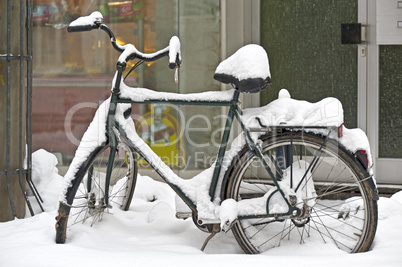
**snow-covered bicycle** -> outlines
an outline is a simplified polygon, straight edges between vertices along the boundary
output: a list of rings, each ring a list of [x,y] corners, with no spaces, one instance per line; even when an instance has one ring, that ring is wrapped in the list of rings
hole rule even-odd
[[[136,184],[138,155],[145,159],[151,166],[180,197],[176,208],[177,218],[192,218],[197,227],[211,234],[203,245],[218,232],[232,230],[239,244],[246,253],[261,253],[268,249],[289,243],[301,243],[316,242],[330,243],[347,252],[363,252],[369,249],[374,239],[377,223],[377,192],[372,170],[372,161],[367,136],[360,129],[347,129],[343,124],[343,111],[341,103],[336,98],[326,98],[316,103],[292,99],[286,90],[281,90],[278,99],[263,107],[240,110],[239,93],[255,93],[265,89],[270,82],[270,72],[267,54],[263,48],[257,45],[248,45],[241,48],[217,67],[214,78],[223,83],[232,84],[234,89],[193,94],[181,94],[157,92],[143,88],[131,88],[125,84],[122,77],[128,61],[137,59],[136,67],[143,62],[154,61],[165,56],[169,56],[169,67],[177,70],[181,62],[180,43],[178,37],[172,37],[168,47],[151,54],[140,53],[132,44],[119,45],[110,29],[102,21],[102,15],[97,11],[88,16],[79,18],[70,24],[68,30],[74,32],[101,29],[109,35],[113,47],[121,53],[118,60],[110,97],[101,104],[83,137],[68,171],[65,175],[56,224],[56,243],[65,243],[68,225],[80,222],[94,223],[102,218],[102,214],[113,206],[128,211]],[[131,116],[131,103],[158,103],[180,105],[228,106],[229,110],[217,158],[213,165],[191,179],[181,179],[165,164],[137,134]],[[233,140],[228,150],[227,145],[234,118],[244,131]]]

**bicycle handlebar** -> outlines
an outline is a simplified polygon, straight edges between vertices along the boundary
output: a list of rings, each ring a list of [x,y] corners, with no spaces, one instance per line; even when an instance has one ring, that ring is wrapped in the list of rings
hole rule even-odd
[[[102,15],[99,11],[95,11],[88,16],[83,16],[78,18],[70,23],[67,29],[69,33],[70,32],[75,32],[90,31],[93,29],[97,29],[101,23],[103,19]]]
[[[165,56],[169,56],[169,68],[179,67],[181,63],[181,59],[180,42],[178,36],[173,36],[170,40],[169,45],[165,48],[154,53],[143,53],[137,50],[134,45],[130,44],[122,45],[118,44],[113,33],[106,25],[102,23],[103,17],[101,13],[96,11],[87,16],[80,17],[69,24],[67,31],[70,32],[79,32],[90,31],[93,29],[100,29],[104,31],[109,35],[111,42],[113,46],[117,51],[121,53],[118,61],[122,64],[126,65],[125,64],[127,61],[135,59],[135,58],[146,61],[154,61],[160,58]]]

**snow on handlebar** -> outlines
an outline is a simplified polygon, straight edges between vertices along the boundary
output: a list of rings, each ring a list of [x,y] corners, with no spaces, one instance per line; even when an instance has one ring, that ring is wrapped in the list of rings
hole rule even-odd
[[[67,29],[69,33],[70,32],[75,32],[90,31],[99,27],[99,24],[102,22],[103,18],[102,14],[98,11],[96,11],[89,14],[91,15],[80,17],[70,23]]]
[[[124,50],[119,57],[118,61],[123,64],[130,60],[137,58],[146,61],[154,61],[158,59],[167,55],[169,56],[169,68],[172,69],[180,67],[181,61],[180,39],[176,36],[170,38],[169,46],[156,52],[152,53],[143,53],[138,50],[134,45],[130,44],[123,45],[120,47]]]
[[[169,66],[172,70],[173,69],[181,64],[181,58],[180,41],[178,37],[176,36],[172,36],[169,43]]]
[[[112,44],[117,51],[121,52],[121,54],[118,61],[123,64],[124,64],[128,61],[136,58],[141,60],[148,61],[153,61],[167,55],[169,56],[169,67],[173,69],[180,66],[181,62],[180,39],[176,36],[174,36],[170,39],[169,46],[165,48],[154,53],[146,54],[148,53],[143,53],[137,50],[134,45],[131,44],[121,45],[117,43],[113,34],[109,28],[102,23],[103,17],[99,11],[94,11],[90,15],[77,18],[77,19],[70,23],[68,28],[68,32],[77,32],[90,31],[93,29],[99,29],[103,30],[108,33],[111,39]]]

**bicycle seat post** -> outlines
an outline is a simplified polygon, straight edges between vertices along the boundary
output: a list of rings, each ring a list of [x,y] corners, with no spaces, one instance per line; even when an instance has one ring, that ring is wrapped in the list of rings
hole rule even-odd
[[[233,101],[237,102],[239,98],[240,92],[237,90],[235,90],[233,97]]]

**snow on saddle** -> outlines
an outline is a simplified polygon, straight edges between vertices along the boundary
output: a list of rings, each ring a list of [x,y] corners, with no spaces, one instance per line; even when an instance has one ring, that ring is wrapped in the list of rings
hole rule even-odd
[[[251,44],[243,47],[238,50],[231,56],[219,64],[215,72],[214,79],[226,84],[232,84],[235,89],[244,93],[256,93],[266,88],[271,82],[271,77],[267,53],[261,46],[255,44]]]

